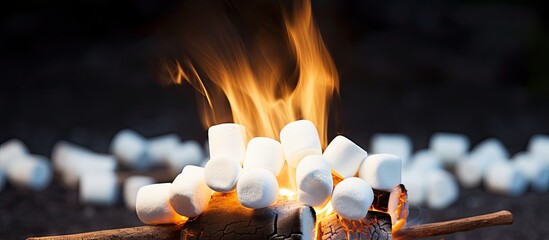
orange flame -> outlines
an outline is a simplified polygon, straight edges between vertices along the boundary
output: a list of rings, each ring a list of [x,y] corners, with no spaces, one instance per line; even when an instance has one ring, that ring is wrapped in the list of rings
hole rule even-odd
[[[204,38],[196,37],[185,42],[189,57],[184,63],[177,63],[173,78],[177,84],[187,80],[205,99],[203,119],[206,127],[219,123],[232,121],[246,126],[248,137],[264,136],[278,139],[279,132],[289,122],[301,119],[311,120],[317,127],[323,146],[327,145],[327,126],[329,106],[333,94],[338,92],[339,81],[336,68],[330,55],[326,48],[312,16],[311,5],[308,0],[297,1],[291,14],[283,14],[287,43],[279,49],[273,47],[280,45],[271,37],[267,37],[263,33],[250,44],[245,44],[235,27],[229,24],[228,18],[214,26],[208,34],[214,34]],[[288,70],[288,61],[283,60],[283,54],[290,54],[295,63],[293,74],[289,76],[284,75]],[[231,112],[227,111],[227,101]]]

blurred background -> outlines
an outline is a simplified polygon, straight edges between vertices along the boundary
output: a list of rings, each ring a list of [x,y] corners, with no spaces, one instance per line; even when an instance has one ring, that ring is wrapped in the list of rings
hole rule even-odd
[[[431,134],[440,131],[458,132],[469,137],[472,145],[492,136],[500,139],[512,154],[525,150],[529,139],[534,134],[549,134],[549,16],[544,11],[549,3],[542,1],[451,1],[447,0],[415,1],[392,0],[386,1],[351,0],[347,1],[312,0],[313,11],[322,35],[338,69],[341,81],[340,97],[334,101],[330,125],[329,139],[341,132],[367,150],[372,135],[379,132],[402,133],[411,137],[414,150],[426,148]],[[188,85],[177,86],[162,84],[158,72],[158,63],[171,44],[166,30],[174,27],[173,18],[190,2],[170,0],[153,1],[137,0],[109,1],[39,1],[21,0],[1,9],[0,38],[0,144],[14,137],[22,140],[33,153],[49,156],[55,141],[65,140],[84,146],[94,151],[106,153],[111,139],[120,129],[131,128],[147,137],[176,132],[182,139],[194,139],[203,144],[207,135],[201,124],[194,90]],[[17,239],[29,236],[59,234],[142,225],[134,213],[126,210],[121,202],[113,208],[80,205],[77,192],[66,190],[54,181],[49,187],[38,193],[8,185],[0,194],[0,238]],[[419,207],[413,212],[415,221],[431,222],[475,215],[508,208],[515,214],[515,225],[449,235],[445,239],[516,239],[547,239],[549,229],[543,229],[549,222],[544,214],[549,212],[549,195],[529,192],[521,197],[509,197],[488,193],[480,189],[462,190],[459,200],[448,209],[440,211]],[[259,11],[276,12],[277,1],[263,0],[255,3]]]

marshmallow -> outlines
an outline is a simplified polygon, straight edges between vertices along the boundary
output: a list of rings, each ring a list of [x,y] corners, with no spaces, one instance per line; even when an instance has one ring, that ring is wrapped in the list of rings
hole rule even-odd
[[[334,211],[342,217],[349,220],[360,220],[366,216],[374,198],[373,191],[370,185],[362,179],[354,177],[345,179],[335,186],[331,201]]]
[[[534,155],[538,157],[543,159],[545,161],[549,162],[549,135],[544,135],[538,134],[531,137],[528,144],[528,151]]]
[[[246,148],[246,131],[244,126],[238,124],[230,123],[225,123],[212,126],[208,129],[208,133],[210,154],[210,158],[215,158],[219,156],[224,155],[236,160],[237,162],[242,163],[244,159]]]
[[[138,169],[146,169],[150,167],[151,163],[147,153],[147,142],[145,138],[136,132],[129,129],[125,129],[118,132],[113,138],[110,144],[110,152],[114,155],[120,160],[122,164],[131,168]]]
[[[540,193],[546,193],[549,189],[549,163],[545,162],[539,158],[537,158],[531,154],[525,153],[519,153],[513,157],[513,164],[522,175],[526,177],[534,191]]]
[[[517,196],[521,195],[526,191],[528,183],[526,179],[509,161],[505,161],[493,163],[487,169],[484,178],[485,187],[491,192],[503,194],[511,196]]]
[[[440,169],[430,171],[427,175],[427,204],[430,208],[439,210],[446,208],[455,202],[459,197],[459,188],[453,176],[448,172],[444,170]]]
[[[51,157],[54,170],[60,173],[64,173],[66,171],[67,167],[69,161],[74,161],[75,157],[77,160],[81,155],[94,154],[89,150],[87,149],[72,143],[61,140],[55,143],[52,149]]]
[[[52,170],[49,162],[45,157],[37,155],[22,155],[13,158],[7,168],[6,172],[8,179],[12,184],[16,186],[29,188],[33,190],[38,191],[42,190],[48,186],[51,181],[52,177]]]
[[[402,160],[398,156],[390,154],[375,154],[369,156],[363,161],[359,171],[359,177],[363,179],[369,183],[372,188],[379,190],[391,191],[394,187],[401,183],[401,178]]]
[[[418,168],[410,168],[402,172],[402,182],[405,186],[408,191],[408,200],[410,204],[417,205],[421,205],[425,203],[427,196],[427,184],[426,171]],[[432,169],[428,169],[430,170],[426,170],[429,171]]]
[[[206,184],[213,190],[219,192],[229,192],[234,190],[237,181],[241,173],[242,168],[238,162],[234,159],[227,156],[219,156],[209,160],[206,164],[204,168],[204,176]]]
[[[170,169],[175,173],[180,173],[185,166],[189,165],[200,166],[204,159],[204,154],[200,145],[195,141],[191,140],[182,143],[170,151],[166,157],[167,162]]]
[[[381,134],[376,134],[372,136],[371,143],[371,152],[376,154],[381,153],[387,153],[395,155],[401,158],[403,163],[403,166],[406,165],[411,154],[412,150],[412,143],[409,137],[405,135],[401,134],[391,134],[379,133]]]
[[[154,178],[145,176],[130,176],[124,181],[123,186],[123,190],[124,202],[127,209],[131,211],[135,211],[136,207],[136,200],[139,189],[144,186],[154,184],[155,182]]]
[[[304,158],[299,164],[296,170],[296,181],[298,189],[298,200],[303,203],[315,207],[319,207],[325,204],[331,196],[333,185],[333,181],[329,163],[320,155],[311,155]]]
[[[162,183],[160,184],[154,184],[141,187],[138,191],[136,201],[136,212],[140,221],[146,224],[168,224],[181,222],[184,218],[176,213],[170,204],[169,198],[169,194],[171,186],[171,183]]]
[[[168,154],[179,145],[180,139],[176,134],[168,134],[166,135],[160,136],[149,139],[147,147],[147,151],[151,161],[153,165],[159,165],[166,162]]]
[[[478,187],[480,184],[488,166],[497,162],[505,161],[509,155],[507,151],[501,142],[493,137],[478,144],[473,150],[469,156],[460,161],[456,162],[455,173],[462,186],[466,188],[471,188]]]
[[[63,184],[67,187],[71,188],[75,188],[78,184],[79,178],[86,173],[97,172],[112,172],[116,170],[117,164],[115,157],[111,155],[94,153],[90,151],[86,151],[76,150],[72,149],[63,152],[62,157],[63,161],[59,161],[64,164],[63,168],[62,177]]]
[[[28,153],[28,150],[26,146],[20,140],[16,139],[12,139],[0,145],[0,168],[2,169],[6,169],[13,159],[26,154]]]
[[[280,139],[286,160],[289,166],[295,168],[303,158],[309,155],[321,155],[322,151],[318,131],[312,122],[308,120],[299,120],[287,124],[280,132]]]
[[[436,133],[431,137],[429,145],[430,149],[436,154],[444,161],[448,163],[453,163],[463,158],[467,152],[469,148],[470,144],[469,139],[465,135],[453,133],[442,133]]]
[[[420,169],[426,170],[436,168],[443,168],[443,165],[441,160],[439,156],[431,151],[432,150],[423,149],[425,150],[420,150],[415,153],[411,159],[413,160],[407,165],[411,168]]]
[[[80,202],[84,204],[88,204],[109,206],[113,206],[116,202],[118,198],[119,189],[116,174],[113,172],[90,172],[82,175],[80,179],[80,185],[79,190],[80,198]]]
[[[502,142],[495,138],[490,138],[485,140],[480,143],[472,150],[471,155],[473,157],[479,157],[497,159],[507,159],[509,158],[509,154]]]
[[[352,177],[356,174],[362,162],[368,155],[366,151],[354,143],[350,140],[343,136],[336,136],[330,143],[325,150],[323,154],[324,159],[329,163],[334,172],[334,174],[341,178],[345,178]]]
[[[170,189],[169,196],[169,201],[174,210],[179,214],[183,216],[190,217],[198,216],[206,208],[211,196],[212,192],[204,180],[204,169],[196,166],[188,165],[183,170],[174,180]]]
[[[276,176],[278,176],[284,164],[284,158],[281,144],[277,141],[273,139],[264,137],[257,137],[250,140],[247,146],[244,161],[244,169],[258,168],[262,168],[270,171]]]
[[[249,208],[258,209],[270,206],[276,202],[278,193],[278,183],[273,173],[267,170],[259,168],[253,168],[255,169],[250,169],[243,172],[240,177],[237,184],[236,191],[239,202],[244,206]]]

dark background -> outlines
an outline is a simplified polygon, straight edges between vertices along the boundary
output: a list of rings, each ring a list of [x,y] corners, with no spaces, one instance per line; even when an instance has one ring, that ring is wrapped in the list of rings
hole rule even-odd
[[[438,0],[416,1],[397,0],[381,1],[324,1],[313,1],[313,10],[321,32],[338,68],[341,79],[340,98],[335,101],[330,124],[330,137],[341,132],[367,149],[370,136],[377,132],[395,132],[408,134],[413,140],[415,149],[425,148],[432,133],[438,131],[452,131],[466,134],[474,144],[488,137],[496,137],[502,140],[512,153],[525,149],[529,136],[538,133],[549,134],[549,16],[544,11],[548,4],[543,1],[460,1]],[[159,83],[158,62],[170,44],[165,30],[174,27],[173,17],[190,3],[172,0],[152,1],[140,0],[108,1],[103,0],[67,1],[63,0],[41,1],[21,0],[7,4],[0,9],[0,143],[13,138],[23,139],[32,152],[49,156],[52,146],[57,140],[65,139],[104,153],[112,136],[121,128],[133,128],[147,137],[174,132],[184,139],[205,140],[206,132],[201,125],[192,88],[187,85],[169,86]],[[101,229],[141,225],[135,214],[125,210],[120,203],[115,209],[79,205],[77,193],[64,190],[55,181],[47,190],[35,193],[9,186],[0,194],[0,239],[21,238],[25,236],[70,233]],[[451,235],[447,239],[467,239],[481,237],[485,239],[549,239],[549,230],[541,226],[549,226],[548,194],[538,195],[530,193],[523,197],[512,198],[497,196],[476,189],[462,192],[459,202],[447,210],[438,212],[423,208],[414,208],[412,219],[428,222],[468,216],[504,209],[511,209],[516,214],[516,223],[511,227],[503,227]],[[276,2],[262,0],[257,11],[275,11]]]

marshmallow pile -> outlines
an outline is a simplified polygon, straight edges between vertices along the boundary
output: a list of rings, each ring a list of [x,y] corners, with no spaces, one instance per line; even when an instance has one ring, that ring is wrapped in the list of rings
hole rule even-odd
[[[29,189],[35,191],[39,191],[45,189],[51,181],[52,177],[52,169],[50,165],[50,161],[45,157],[40,155],[30,154],[28,149],[22,141],[16,139],[12,139],[0,145],[0,192],[2,191],[7,181],[14,186]]]
[[[318,131],[312,122],[307,120],[299,120],[286,125],[280,132],[280,141],[265,137],[255,137],[246,143],[246,131],[243,125],[231,123],[219,124],[209,128],[208,133],[210,158],[203,168],[198,166],[186,166],[171,184],[154,184],[141,187],[136,197],[136,211],[139,218],[143,223],[150,224],[174,223],[184,217],[192,217],[197,216],[206,209],[211,196],[215,192],[225,193],[235,191],[240,204],[249,208],[258,209],[267,207],[276,203],[281,188],[277,179],[285,165],[289,168],[297,190],[297,200],[309,206],[322,207],[330,201],[335,212],[346,219],[357,220],[365,217],[374,201],[374,190],[392,192],[401,184],[402,158],[392,154],[377,154],[369,156],[365,150],[344,136],[336,136],[323,152],[321,146]],[[333,175],[342,180],[334,187]],[[401,195],[400,191],[394,193]]]
[[[390,153],[399,153],[410,158],[404,160],[403,182],[408,190],[408,199],[410,203],[417,205],[426,205],[433,209],[445,209],[454,203],[459,197],[459,184],[464,188],[474,188],[482,186],[489,192],[511,196],[519,196],[526,192],[528,187],[537,193],[546,193],[549,189],[549,136],[541,135],[535,135],[530,139],[527,150],[511,157],[508,151],[502,142],[495,138],[487,138],[472,148],[469,140],[465,135],[441,132],[433,134],[429,142],[429,147],[411,154],[412,145],[407,136],[396,134],[376,134],[372,139],[372,145],[375,153],[377,148]]]

